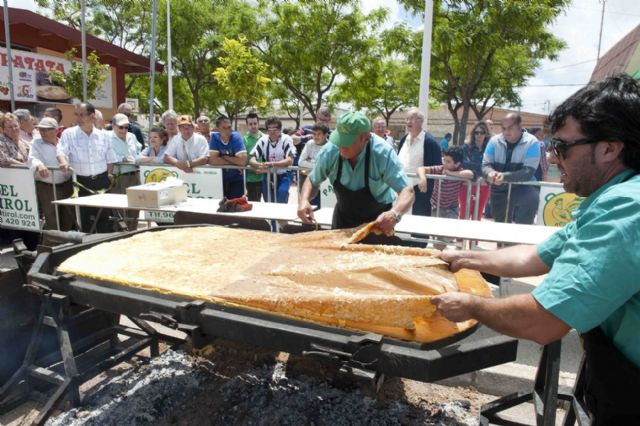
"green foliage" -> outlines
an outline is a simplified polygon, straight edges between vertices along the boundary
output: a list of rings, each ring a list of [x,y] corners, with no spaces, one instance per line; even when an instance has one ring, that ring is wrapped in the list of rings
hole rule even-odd
[[[554,59],[565,44],[546,29],[568,5],[570,0],[436,0],[435,4],[432,46],[430,92],[433,99],[446,103],[456,124],[453,142],[462,143],[470,112],[475,111],[477,118],[481,118],[495,105],[520,105],[520,99],[515,88],[522,85],[531,77],[542,59]],[[409,40],[416,50],[408,55],[412,62],[419,63],[420,58],[421,34],[409,35],[407,31],[400,29],[395,32],[397,47],[404,40]],[[416,12],[422,12],[424,5],[412,0],[400,0],[403,5]]]
[[[86,0],[86,18],[87,32],[108,42],[137,53],[148,53],[148,42],[151,31],[152,0]],[[38,6],[49,9],[53,19],[78,30],[81,30],[81,0],[36,0]]]
[[[214,76],[219,85],[224,89],[226,101],[225,110],[230,118],[234,117],[240,112],[250,107],[264,108],[267,104],[266,92],[269,86],[270,80],[266,75],[268,68],[249,48],[245,37],[241,37],[237,40],[231,39],[224,40],[219,60],[221,65],[214,72]]]
[[[77,52],[75,48],[65,52],[65,56],[71,63],[71,69],[65,74],[56,70],[52,70],[49,72],[53,81],[63,86],[72,97],[83,100],[83,67],[82,62],[76,60]],[[86,71],[87,91],[87,100],[95,98],[98,90],[102,85],[108,74],[109,70],[109,66],[105,64],[101,64],[97,55],[94,51],[87,55],[87,67]]]
[[[272,79],[287,90],[293,98],[299,100],[315,119],[315,112],[323,103],[339,76],[349,78],[353,76],[356,70],[368,66],[369,53],[375,42],[373,30],[386,19],[386,10],[379,9],[367,15],[362,14],[359,0],[295,0],[284,2],[277,0],[260,0],[259,5],[264,12],[261,41],[255,45],[260,51],[262,61],[269,65]],[[285,99],[280,99],[281,105],[290,105],[290,98],[287,94]]]
[[[419,69],[413,64],[407,61],[394,58],[390,53],[386,53],[384,45],[386,34],[381,45],[375,48],[367,62],[367,66],[354,71],[351,77],[338,85],[331,97],[332,102],[342,102],[353,103],[356,109],[366,109],[374,114],[383,116],[388,124],[391,115],[398,110],[418,103],[419,85],[415,77],[420,75]]]
[[[221,100],[224,96],[224,91],[213,75],[214,71],[221,66],[222,47],[225,38],[238,39],[243,35],[250,42],[254,41],[257,25],[255,8],[247,1],[239,0],[172,0],[171,5],[171,33],[173,64],[176,77],[174,81],[184,79],[193,102],[193,113],[196,117],[202,110],[213,111],[223,106]],[[158,22],[159,40],[166,40],[166,3],[161,1]],[[159,47],[159,57],[166,57],[166,43]]]

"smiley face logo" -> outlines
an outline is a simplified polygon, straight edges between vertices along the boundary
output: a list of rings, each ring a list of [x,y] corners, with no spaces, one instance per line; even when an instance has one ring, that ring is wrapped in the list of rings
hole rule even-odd
[[[580,206],[584,198],[572,193],[563,192],[556,194],[548,194],[545,198],[546,202],[544,207],[543,214],[544,225],[549,226],[563,226],[567,223],[573,221],[572,212]]]
[[[179,177],[177,173],[164,168],[157,168],[149,171],[145,171],[144,176],[145,177],[144,182],[145,183],[161,182],[172,176]]]

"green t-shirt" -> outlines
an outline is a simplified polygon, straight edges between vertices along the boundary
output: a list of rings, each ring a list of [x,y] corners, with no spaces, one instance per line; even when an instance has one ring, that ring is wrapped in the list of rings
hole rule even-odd
[[[249,161],[250,154],[254,148],[258,140],[263,136],[263,132],[258,132],[258,136],[253,136],[248,133],[244,136],[244,142],[247,152],[247,165]],[[247,182],[262,182],[262,175],[253,172],[247,171],[247,176],[246,178]]]
[[[532,292],[533,296],[544,308],[581,333],[587,332],[599,325],[613,343],[631,362],[640,368],[640,279],[638,273],[640,269],[640,175],[630,169],[619,174],[585,200],[574,214],[575,220],[537,246],[537,253],[544,263],[551,268],[543,283]]]

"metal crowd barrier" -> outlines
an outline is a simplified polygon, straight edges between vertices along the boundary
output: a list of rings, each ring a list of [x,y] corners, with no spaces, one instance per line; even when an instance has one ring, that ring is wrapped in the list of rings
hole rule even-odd
[[[502,185],[508,185],[507,192],[507,202],[505,208],[506,213],[505,216],[505,224],[509,218],[508,214],[511,200],[511,196],[513,185],[537,187],[539,188],[543,186],[563,188],[563,184],[555,182],[539,181],[527,181],[523,182],[506,182]]]

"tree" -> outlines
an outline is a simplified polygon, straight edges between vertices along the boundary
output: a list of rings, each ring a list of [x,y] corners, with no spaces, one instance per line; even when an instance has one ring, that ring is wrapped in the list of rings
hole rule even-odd
[[[419,71],[412,63],[394,58],[385,52],[384,46],[378,46],[371,56],[366,67],[356,70],[350,78],[337,85],[332,96],[332,102],[340,102],[353,103],[356,109],[366,109],[385,118],[387,125],[392,114],[404,107],[418,104],[419,85],[414,80]]]
[[[71,67],[66,74],[56,70],[49,71],[51,77],[53,81],[63,86],[72,97],[78,99],[83,99],[83,63],[76,60],[77,52],[75,48],[66,52],[65,56],[71,63]],[[87,100],[95,98],[98,90],[104,82],[109,71],[109,66],[104,64],[100,64],[97,54],[92,51],[87,57],[86,81],[87,83]]]
[[[463,143],[470,112],[475,108],[477,116],[483,116],[495,103],[502,102],[516,105],[521,102],[513,87],[521,85],[531,76],[542,59],[555,59],[559,51],[564,47],[564,43],[545,29],[569,5],[569,0],[441,0],[435,5],[432,50],[430,92],[434,98],[446,103],[455,123],[454,143]],[[400,0],[404,5],[416,11],[423,11],[424,4],[413,0]]]
[[[368,15],[361,14],[359,0],[295,0],[284,2],[277,0],[261,0],[260,4],[265,13],[263,30],[260,42],[255,44],[261,53],[261,59],[269,65],[272,79],[283,85],[311,114],[315,121],[316,110],[320,107],[339,76],[350,78],[356,70],[367,66],[368,53],[375,42],[371,28],[376,28],[386,18],[386,11],[382,9],[375,10]]]
[[[151,0],[86,0],[86,19],[87,33],[103,39],[118,46],[139,54],[148,53],[148,42],[151,32],[151,22],[152,4]],[[36,0],[37,5],[51,11],[52,18],[77,30],[81,30],[81,0]]]
[[[172,0],[171,5],[171,28],[173,64],[177,79],[184,78],[193,100],[193,113],[197,117],[203,108],[210,111],[217,109],[220,104],[221,88],[214,77],[213,72],[221,66],[220,61],[222,45],[225,38],[236,39],[243,35],[250,41],[254,41],[257,25],[255,8],[247,2],[240,0]],[[166,6],[161,1],[159,16],[159,40],[166,39]],[[160,57],[166,57],[166,45],[162,45],[159,50]]]
[[[241,37],[237,40],[225,39],[222,48],[222,55],[219,59],[222,66],[218,67],[213,73],[216,80],[226,93],[225,100],[225,109],[230,119],[237,118],[238,113],[250,107],[264,108],[267,104],[266,92],[269,86],[270,79],[266,75],[268,66],[258,58],[247,45],[246,37]]]

